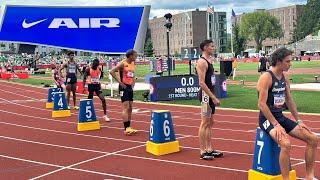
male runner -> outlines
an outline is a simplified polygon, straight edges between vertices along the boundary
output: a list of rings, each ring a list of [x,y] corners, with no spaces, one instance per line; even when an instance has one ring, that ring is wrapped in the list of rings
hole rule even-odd
[[[122,60],[119,64],[110,71],[110,73],[114,79],[115,78],[119,83],[119,90],[121,98],[123,111],[122,114],[123,121],[125,132],[124,130],[125,135],[132,135],[138,132],[134,129],[131,126],[132,107],[133,101],[133,89],[135,82],[135,77],[134,73],[135,69],[135,61],[137,57],[137,52],[133,50],[128,50],[126,53],[126,59]],[[120,71],[119,72],[120,77],[116,76],[116,72]]]
[[[65,86],[63,78],[61,76],[60,70],[60,66],[59,64],[54,62],[54,64],[52,64],[52,77],[54,82],[57,87],[58,88],[62,88],[64,91],[66,88],[66,86]]]
[[[75,53],[73,51],[69,51],[67,54],[69,59],[67,63],[63,64],[61,70],[60,68],[60,72],[62,75],[61,71],[64,69],[68,69],[66,71],[66,83],[67,97],[67,101],[69,109],[70,109],[69,103],[70,101],[70,93],[72,90],[73,96],[74,109],[76,110],[80,109],[78,108],[80,107],[76,106],[76,94],[77,76],[77,72],[80,72],[82,76],[82,74],[79,66],[75,61],[74,57]]]
[[[223,153],[212,149],[211,141],[212,139],[212,129],[214,121],[213,115],[215,112],[215,106],[218,106],[220,103],[219,99],[214,95],[215,78],[214,74],[214,70],[211,57],[213,53],[214,49],[213,40],[205,40],[200,44],[200,48],[202,52],[200,59],[198,59],[196,69],[198,76],[199,80],[199,84],[201,88],[199,95],[199,99],[201,102],[201,117],[202,121],[199,130],[200,154],[200,159],[207,160],[211,160],[215,157],[222,157]]]
[[[103,72],[99,66],[99,64],[100,64],[98,59],[94,59],[90,68],[89,66],[85,71],[83,79],[83,87],[85,87],[86,80],[88,83],[88,90],[89,92],[88,99],[93,99],[94,91],[101,101],[104,113],[103,119],[108,122],[110,121],[110,120],[107,115],[106,110],[106,101],[103,95],[101,90],[101,86],[100,79]],[[88,76],[88,81],[87,79]]]
[[[295,102],[294,102],[290,92],[290,86],[287,72],[291,66],[292,52],[285,48],[280,48],[271,54],[271,68],[261,75],[257,85],[257,89],[259,94],[258,105],[260,110],[259,119],[259,127],[262,129],[272,137],[274,141],[278,143],[281,148],[279,158],[279,162],[282,176],[284,180],[289,180],[290,162],[290,154],[291,144],[288,135],[301,140],[307,143],[305,154],[306,170],[306,179],[311,180],[314,178],[315,162],[315,158],[318,141],[318,137],[303,123],[298,114]],[[282,112],[285,102],[295,120],[294,121],[284,116]]]

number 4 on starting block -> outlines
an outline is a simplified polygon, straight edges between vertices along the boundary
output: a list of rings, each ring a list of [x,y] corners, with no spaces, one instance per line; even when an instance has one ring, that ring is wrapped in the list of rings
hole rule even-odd
[[[155,155],[162,155],[177,152],[179,151],[179,142],[177,141],[176,140],[173,127],[170,111],[153,111],[151,115],[150,132],[149,131],[150,134],[149,141],[147,141],[146,150],[148,152]]]
[[[62,92],[62,89],[60,88],[49,88],[48,90],[48,94],[47,98],[46,107],[48,109],[52,109],[54,104],[53,101],[54,103],[54,93],[58,92]]]
[[[78,118],[78,124],[77,129],[78,131],[82,131],[95,130],[100,129],[100,125],[99,121],[96,120],[96,116],[93,104],[93,100],[91,99],[81,99],[80,102],[80,108]]]
[[[272,138],[265,132],[258,127],[256,131],[256,138],[254,152],[252,170],[251,168],[248,172],[248,180],[282,180],[282,178],[279,163],[279,156],[280,148],[276,142],[274,142]],[[296,172],[293,170],[291,170],[289,176],[290,174],[290,180],[295,180],[296,178]]]
[[[58,93],[54,93],[54,105],[52,113],[52,117],[66,117],[71,116],[71,113],[67,106],[65,95],[65,93],[63,92],[56,92]]]

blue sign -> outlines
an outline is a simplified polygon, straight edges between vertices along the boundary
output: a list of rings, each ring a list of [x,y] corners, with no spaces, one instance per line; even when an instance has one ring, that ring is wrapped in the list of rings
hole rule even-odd
[[[54,94],[57,92],[62,92],[62,89],[60,88],[49,88],[48,91],[47,102],[53,102],[54,100]]]
[[[148,132],[150,133],[149,140],[154,143],[164,143],[174,141],[176,140],[175,137],[172,120],[171,115],[172,114],[168,111],[153,111],[151,115],[150,131]]]
[[[178,75],[176,76],[154,77],[153,76],[150,80],[150,99],[151,101],[172,100],[193,99],[197,99],[198,95],[198,93],[200,89],[198,81],[198,77],[194,75]]]
[[[80,102],[80,108],[78,116],[78,122],[81,123],[96,121],[96,116],[94,108],[93,101],[92,99],[81,99]]]
[[[54,105],[53,110],[56,111],[62,110],[66,110],[68,109],[66,100],[65,95],[65,93],[63,92],[58,92],[54,93]]]
[[[150,6],[140,7],[74,7],[32,6],[6,6],[4,11],[2,22],[0,22],[0,40],[5,41],[47,45],[56,47],[107,53],[123,53],[130,49],[134,49],[140,52],[143,47],[150,9]]]
[[[255,144],[253,162],[252,169],[259,172],[270,175],[277,175],[281,174],[279,163],[279,157],[280,149],[277,143],[273,141],[273,140],[269,135],[259,128],[257,128],[256,133],[256,140]]]

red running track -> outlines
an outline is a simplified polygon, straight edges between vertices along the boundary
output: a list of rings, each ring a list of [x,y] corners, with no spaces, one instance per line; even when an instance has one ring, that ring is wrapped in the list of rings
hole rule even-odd
[[[51,110],[44,109],[47,93],[47,89],[38,88],[1,81],[0,88],[0,176],[4,179],[144,179],[247,179],[247,171],[251,166],[257,116],[257,112],[226,110],[218,109],[213,130],[214,137],[212,141],[215,148],[225,153],[225,157],[208,161],[199,160],[198,140],[197,133],[200,122],[199,115],[199,108],[180,106],[172,106],[148,103],[134,103],[133,127],[137,128],[140,132],[135,136],[124,136],[121,119],[121,103],[116,100],[108,100],[108,112],[112,122],[108,123],[101,121],[102,129],[98,131],[82,132],[77,132],[76,128],[77,122],[77,111],[72,111],[72,116],[68,118],[55,119],[51,118]],[[173,154],[157,157],[147,153],[144,147],[149,135],[150,110],[166,109],[170,110],[173,118],[175,132],[181,147],[181,152]],[[292,164],[299,177],[304,177],[304,143],[292,139]],[[320,116],[314,115],[303,115],[302,119],[316,132],[320,132]],[[316,176],[320,178],[320,151],[318,147],[316,166]],[[99,119],[103,115],[99,100],[95,98],[95,108]]]

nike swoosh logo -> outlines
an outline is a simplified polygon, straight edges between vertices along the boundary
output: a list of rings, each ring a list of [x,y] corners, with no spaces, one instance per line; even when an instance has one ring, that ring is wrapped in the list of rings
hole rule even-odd
[[[29,23],[26,22],[26,20],[25,18],[22,24],[22,27],[25,28],[29,28],[44,21],[48,19],[44,19],[37,21]]]

